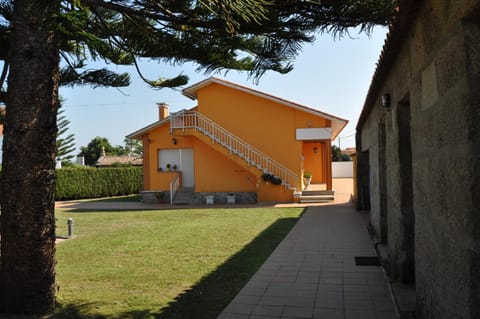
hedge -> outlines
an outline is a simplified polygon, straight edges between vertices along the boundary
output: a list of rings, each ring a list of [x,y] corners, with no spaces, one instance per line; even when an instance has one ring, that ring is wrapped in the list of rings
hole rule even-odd
[[[71,168],[64,168],[56,170],[56,189],[55,200],[67,200],[87,198],[92,198],[116,196],[135,194],[139,193],[143,186],[143,167],[100,168],[86,167],[73,167]]]

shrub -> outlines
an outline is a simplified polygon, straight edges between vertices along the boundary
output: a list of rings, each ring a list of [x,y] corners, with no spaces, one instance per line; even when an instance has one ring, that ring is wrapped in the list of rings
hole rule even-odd
[[[73,167],[56,170],[56,189],[55,200],[64,200],[105,197],[126,195],[139,193],[143,185],[143,167],[137,167],[99,168],[87,167]]]

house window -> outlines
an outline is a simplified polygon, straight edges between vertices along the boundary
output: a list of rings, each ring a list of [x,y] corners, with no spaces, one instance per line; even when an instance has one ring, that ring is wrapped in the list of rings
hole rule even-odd
[[[181,159],[180,150],[178,149],[161,149],[163,150],[158,150],[158,171],[165,171],[172,170],[174,166],[178,169],[180,169],[180,165]]]

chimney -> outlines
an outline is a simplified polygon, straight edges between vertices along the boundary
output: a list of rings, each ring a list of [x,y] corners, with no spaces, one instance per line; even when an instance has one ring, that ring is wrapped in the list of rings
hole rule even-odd
[[[168,105],[167,103],[161,102],[162,103],[157,103],[159,110],[159,120],[162,120],[169,116]]]

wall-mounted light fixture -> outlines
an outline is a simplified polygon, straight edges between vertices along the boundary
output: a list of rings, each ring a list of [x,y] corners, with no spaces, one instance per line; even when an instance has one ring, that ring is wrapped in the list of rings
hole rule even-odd
[[[313,151],[315,154],[318,153],[318,148],[316,145],[313,149]]]
[[[172,142],[175,146],[177,143],[177,142],[176,138],[172,138]]]
[[[391,98],[390,94],[384,94],[383,96],[382,94],[381,101],[382,107],[386,108],[390,108],[391,104]]]

